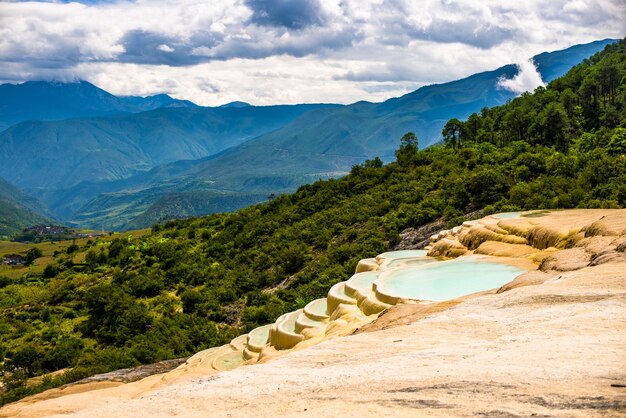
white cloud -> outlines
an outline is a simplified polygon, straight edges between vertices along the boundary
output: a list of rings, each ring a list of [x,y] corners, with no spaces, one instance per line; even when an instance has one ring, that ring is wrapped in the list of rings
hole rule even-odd
[[[162,44],[157,47],[160,51],[167,52],[174,52],[175,50],[175,49],[166,44]]]
[[[536,66],[532,60],[527,60],[517,64],[518,70],[518,74],[510,79],[500,78],[498,82],[498,87],[504,89],[520,94],[526,92],[531,92],[539,86],[545,86],[540,74],[537,70]]]
[[[207,105],[239,100],[262,104],[316,101],[349,102],[357,100],[380,100],[412,90],[426,83],[448,81],[513,62],[521,63],[522,70],[517,78],[503,82],[503,87],[520,91],[540,82],[525,60],[535,54],[608,37],[623,37],[626,8],[621,0],[527,0],[523,2],[503,2],[499,0],[292,0],[223,0],[211,2],[192,0],[138,0],[134,2],[120,0],[97,4],[34,2],[0,2],[0,81],[23,81],[29,79],[87,79],[112,92],[126,94],[151,94],[163,91]],[[298,2],[306,6],[296,10],[292,4]]]

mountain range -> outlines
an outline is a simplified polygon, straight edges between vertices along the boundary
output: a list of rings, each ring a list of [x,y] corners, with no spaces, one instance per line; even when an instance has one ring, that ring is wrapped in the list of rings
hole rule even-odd
[[[207,108],[164,108],[135,114],[93,118],[82,118],[47,122],[37,121],[22,122],[9,128],[0,134],[0,175],[27,189],[58,189],[70,187],[85,181],[98,182],[124,179],[163,164],[175,161],[197,159],[211,155],[283,126],[300,115],[313,109],[329,105],[315,105],[303,104],[290,106]]]
[[[19,122],[38,120],[42,121],[67,119],[81,117],[103,116],[130,113],[134,113],[168,107],[198,107],[193,102],[175,99],[165,94],[144,97],[132,96],[116,96],[105,91],[86,81],[79,81],[68,83],[41,81],[30,81],[20,84],[0,84],[0,131]]]
[[[0,86],[0,121],[23,120],[0,133],[0,175],[44,202],[59,219],[85,227],[120,229],[147,226],[156,221],[173,217],[202,215],[217,211],[230,210],[266,199],[268,194],[289,191],[300,185],[317,179],[342,175],[353,165],[377,156],[390,161],[402,135],[411,130],[419,136],[421,148],[440,140],[442,125],[452,117],[462,119],[483,108],[502,104],[517,94],[502,88],[499,80],[514,78],[520,69],[512,64],[452,82],[426,86],[408,94],[379,103],[359,102],[345,106],[324,104],[260,107],[237,101],[218,108],[197,107],[191,103],[161,96],[146,98],[117,98],[86,82],[68,84],[69,103],[80,104],[53,111],[45,109],[46,97],[19,93],[18,103],[38,100],[42,104],[29,115],[25,106],[15,106],[16,112],[3,113],[9,100]],[[603,40],[558,51],[536,55],[533,59],[544,82],[549,82],[615,40]],[[33,85],[45,92],[60,90],[61,84],[34,82],[26,91],[35,91]],[[55,121],[35,121],[31,119],[66,119]],[[76,93],[81,85],[87,91]],[[72,113],[82,108],[83,114]]]

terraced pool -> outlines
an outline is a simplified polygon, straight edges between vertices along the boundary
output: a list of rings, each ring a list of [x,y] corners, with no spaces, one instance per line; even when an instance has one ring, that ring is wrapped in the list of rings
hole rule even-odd
[[[427,251],[423,250],[400,250],[398,251],[394,251],[386,252],[381,254],[376,257],[378,259],[395,259],[399,258],[418,257],[422,257],[427,255]]]
[[[520,218],[521,216],[521,212],[503,212],[505,213],[501,213],[490,215],[493,217],[499,219],[509,219]]]
[[[402,267],[382,272],[376,282],[377,292],[388,296],[412,299],[441,301],[455,298],[469,294],[499,287],[525,271],[510,265],[486,261],[478,257],[468,256],[448,261],[438,262],[412,267]]]
[[[387,265],[387,269],[388,268],[400,267],[404,265],[413,266],[431,263],[438,261],[434,258],[426,257],[412,257],[408,258],[400,258],[394,259]]]

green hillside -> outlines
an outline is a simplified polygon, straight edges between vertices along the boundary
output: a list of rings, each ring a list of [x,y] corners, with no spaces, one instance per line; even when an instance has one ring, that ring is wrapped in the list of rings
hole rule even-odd
[[[201,191],[195,190],[187,192],[167,194],[161,197],[144,211],[129,223],[124,225],[124,228],[130,230],[143,228],[147,225],[151,225],[168,220],[174,219],[187,218],[222,212],[229,212],[267,200],[268,194],[253,194],[227,193],[220,191]]]
[[[468,213],[558,208],[625,207],[626,198],[626,41],[620,41],[570,71],[566,76],[531,94],[525,94],[505,105],[470,116],[467,122],[449,121],[444,130],[445,144],[418,151],[413,135],[396,140],[396,161],[385,165],[378,157],[353,166],[346,177],[316,182],[262,204],[231,213],[168,222],[154,227],[150,233],[97,238],[57,253],[41,275],[25,274],[19,280],[4,278],[0,281],[0,355],[3,359],[4,381],[9,389],[2,396],[3,402],[95,373],[183,356],[227,341],[236,334],[270,322],[283,313],[303,306],[309,301],[324,295],[330,286],[349,277],[359,259],[386,251],[397,243],[401,232],[439,219],[450,226],[460,224]],[[60,377],[48,378],[40,387],[27,387],[24,379],[67,367],[71,369]]]
[[[0,179],[0,239],[5,239],[27,227],[39,224],[45,224],[53,222],[50,217],[49,211],[37,200],[27,195],[1,178]]]

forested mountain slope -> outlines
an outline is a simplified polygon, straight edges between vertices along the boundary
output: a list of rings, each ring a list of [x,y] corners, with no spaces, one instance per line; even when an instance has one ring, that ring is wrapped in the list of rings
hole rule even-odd
[[[0,177],[0,239],[7,237],[27,227],[37,224],[51,223],[51,215],[47,209],[37,200],[27,195]]]

